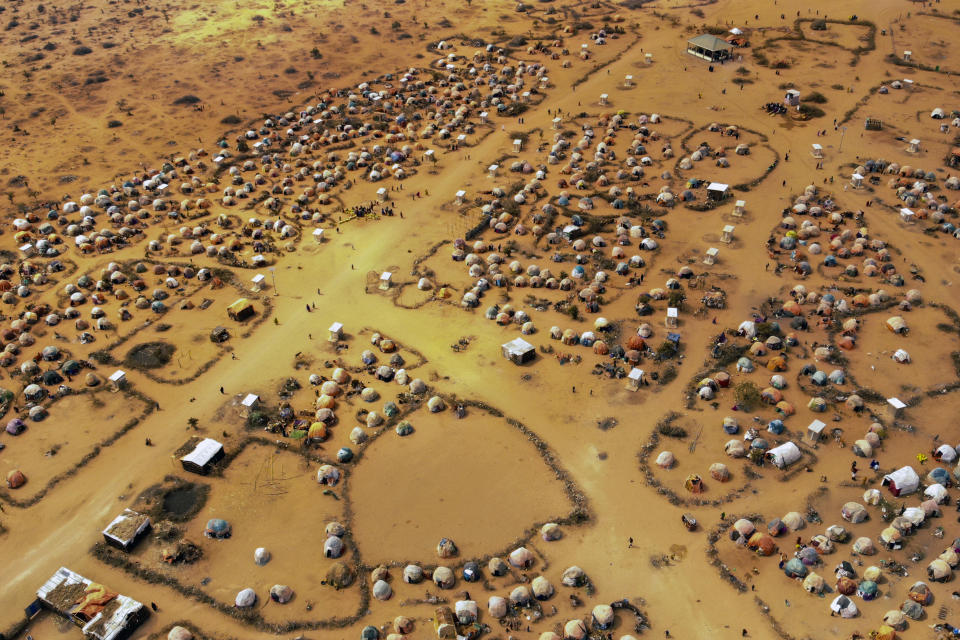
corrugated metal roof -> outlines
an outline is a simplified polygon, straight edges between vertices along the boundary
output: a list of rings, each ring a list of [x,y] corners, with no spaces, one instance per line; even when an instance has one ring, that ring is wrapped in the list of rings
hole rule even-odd
[[[182,461],[192,463],[202,467],[209,463],[211,460],[223,450],[223,445],[217,441],[206,437],[205,439],[198,443],[194,450],[181,458]]]

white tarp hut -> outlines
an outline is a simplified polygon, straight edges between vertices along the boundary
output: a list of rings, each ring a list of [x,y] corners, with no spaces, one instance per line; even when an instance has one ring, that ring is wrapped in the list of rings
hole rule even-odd
[[[889,474],[884,476],[880,486],[887,487],[892,494],[897,497],[910,494],[916,491],[919,485],[920,479],[918,475],[911,466],[904,466]]]
[[[790,441],[769,450],[765,453],[765,458],[779,468],[782,469],[797,461],[801,456],[801,452],[795,443]]]
[[[736,200],[732,215],[736,217],[741,217],[744,215],[746,202],[743,200]]]
[[[125,372],[121,370],[118,370],[109,376],[109,380],[110,384],[114,390],[118,390],[123,388],[126,384],[127,381]]]
[[[259,292],[262,288],[266,277],[262,274],[256,274],[251,278],[251,282],[253,286],[252,289],[255,292]]]
[[[818,143],[813,143],[811,153],[814,158],[823,159],[823,147]]]
[[[191,452],[181,458],[181,463],[184,469],[191,472],[199,474],[207,474],[215,463],[224,457],[224,449],[222,443],[210,438],[203,438],[194,448]]]
[[[676,328],[678,325],[678,308],[674,307],[668,307],[666,311],[666,315],[665,326],[668,328]]]
[[[821,437],[826,424],[819,420],[813,420],[807,428],[806,437],[809,442],[814,443],[818,442]]]
[[[733,236],[735,229],[735,225],[726,225],[722,228],[721,237],[721,241],[728,244],[733,241]]]
[[[725,198],[729,195],[729,185],[722,183],[711,182],[707,187],[707,194],[709,199],[714,200],[721,200]]]
[[[900,216],[903,221],[908,222],[915,220],[915,212],[908,208],[901,208],[899,212]]]
[[[379,290],[387,290],[391,288],[392,273],[387,271],[386,271],[381,274],[379,282]]]
[[[513,143],[512,144],[513,148],[513,152],[518,153],[522,150],[522,146],[523,142],[522,139],[517,138],[519,139],[513,139]]]
[[[339,322],[335,322],[328,328],[329,334],[328,341],[333,342],[339,341],[342,337],[343,328],[343,324]]]
[[[915,138],[910,140],[907,151],[911,153],[917,153],[920,151],[920,147],[921,141]]]
[[[501,348],[503,356],[517,365],[521,365],[531,361],[535,358],[536,353],[535,349],[532,345],[521,338],[515,338],[515,339],[503,344]]]
[[[705,252],[705,256],[703,260],[703,264],[708,265],[715,265],[719,252],[719,248],[711,247]]]
[[[322,243],[324,239],[324,229],[318,228],[311,233],[316,243]]]
[[[255,410],[259,405],[259,396],[249,393],[243,399],[240,404],[240,412],[244,417],[248,417],[251,411]]]
[[[644,370],[635,367],[630,370],[627,376],[628,381],[626,387],[629,390],[634,391],[638,390],[640,386],[646,383],[645,374]]]
[[[456,204],[460,205],[464,203],[464,201],[466,194],[466,190],[458,190],[455,194],[455,200]]]

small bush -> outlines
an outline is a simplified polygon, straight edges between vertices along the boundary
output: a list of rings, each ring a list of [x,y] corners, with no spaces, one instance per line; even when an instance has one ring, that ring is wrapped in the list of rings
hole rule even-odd
[[[81,56],[86,55],[92,53],[92,48],[85,46],[79,46],[73,50],[73,55]]]
[[[668,437],[680,439],[687,437],[687,433],[685,429],[681,427],[675,426],[669,423],[660,423],[657,428],[658,433]]]
[[[792,67],[789,61],[784,60],[780,60],[775,62],[773,66],[774,69],[788,69]]]
[[[229,115],[220,120],[221,124],[234,125],[240,124],[242,122],[240,118],[236,115]]]
[[[666,340],[656,347],[656,355],[659,360],[667,360],[673,358],[677,353],[677,347],[675,343],[669,340]]]
[[[824,104],[827,102],[827,98],[823,94],[819,92],[813,92],[805,97],[805,101],[812,103],[819,104]]]
[[[737,385],[734,390],[734,395],[737,403],[744,411],[750,411],[760,403],[761,397],[760,389],[752,382],[746,381]]]
[[[754,80],[750,78],[735,78],[731,81],[737,85],[742,85],[753,84]]]
[[[825,19],[815,19],[811,25],[811,29],[817,31],[823,31],[827,30],[827,23]]]
[[[801,104],[798,110],[809,118],[817,118],[822,117],[826,115],[824,111],[818,107],[808,104]]]
[[[750,74],[750,70],[743,66],[741,66],[736,69],[736,72],[738,75],[745,76]]]
[[[769,66],[769,60],[763,52],[756,50],[754,50],[753,54],[754,58],[758,65],[763,66]]]
[[[122,121],[116,120],[110,120],[107,124],[108,129],[109,128],[117,128],[122,126],[123,125]]]
[[[844,90],[844,85],[837,83],[839,84],[835,84],[831,85],[832,89],[841,91]]]
[[[726,26],[720,25],[711,25],[705,27],[704,30],[707,33],[717,36],[721,36],[726,34],[728,30]]]

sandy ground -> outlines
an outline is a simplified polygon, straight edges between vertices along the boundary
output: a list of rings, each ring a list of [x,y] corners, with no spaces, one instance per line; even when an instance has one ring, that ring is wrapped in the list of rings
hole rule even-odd
[[[491,637],[536,638],[595,606],[627,598],[649,616],[649,630],[634,632],[632,615],[618,612],[616,636],[840,638],[877,629],[885,612],[899,607],[929,561],[959,535],[951,503],[900,549],[864,559],[861,569],[889,558],[907,566],[907,578],[885,571],[878,599],[853,598],[862,614],[851,620],[829,617],[831,594],[813,598],[777,570],[777,554],[764,559],[738,547],[726,535],[735,514],[757,514],[765,521],[812,507],[822,520],[776,540],[784,554],[840,519],[840,506],[880,486],[867,461],[850,452],[876,417],[887,437],[874,454],[881,472],[912,464],[923,476],[934,465],[914,458],[944,442],[957,443],[957,325],[932,302],[955,308],[960,245],[928,219],[904,223],[888,174],[861,190],[847,184],[855,167],[870,157],[934,172],[937,201],[953,205],[955,193],[942,186],[956,172],[943,164],[957,129],[940,132],[955,107],[954,76],[894,65],[885,56],[912,48],[914,61],[951,69],[943,44],[960,28],[947,3],[845,2],[809,7],[840,20],[855,14],[877,26],[876,50],[853,51],[799,40],[773,40],[792,33],[795,11],[766,3],[652,3],[639,10],[603,3],[535,3],[527,16],[509,2],[7,5],[2,40],[8,74],[0,83],[1,124],[10,137],[0,157],[5,202],[4,261],[20,263],[14,220],[43,202],[71,200],[203,146],[211,156],[221,135],[233,146],[236,135],[260,124],[262,114],[297,110],[328,91],[433,62],[441,37],[455,45],[450,52],[469,57],[478,48],[456,34],[506,43],[514,34],[563,42],[559,59],[517,48],[512,59],[540,62],[550,69],[546,98],[523,113],[524,122],[491,114],[491,125],[477,125],[465,148],[448,152],[445,144],[427,140],[440,160],[388,194],[400,215],[337,223],[341,205],[351,207],[374,199],[378,186],[354,174],[355,186],[321,208],[327,220],[299,222],[292,249],[269,253],[275,271],[262,292],[251,291],[253,245],[238,229],[248,217],[271,217],[262,205],[223,207],[218,203],[186,225],[215,218],[221,211],[236,219],[222,233],[243,243],[232,284],[170,289],[166,315],[128,305],[132,321],[119,319],[120,300],[107,296],[102,305],[114,326],[82,345],[72,319],[50,328],[41,320],[49,309],[65,309],[66,285],[89,273],[94,281],[109,260],[122,263],[131,280],[137,260],[225,269],[224,263],[189,251],[190,240],[151,251],[148,245],[182,226],[145,218],[143,234],[110,255],[82,255],[68,238],[67,269],[33,285],[27,298],[3,303],[10,322],[32,307],[42,318],[31,330],[36,342],[22,347],[2,384],[16,396],[4,420],[22,414],[27,378],[18,370],[49,343],[91,360],[106,348],[118,363],[132,346],[161,339],[177,346],[173,361],[149,372],[126,369],[136,397],[113,394],[101,405],[66,395],[21,435],[2,434],[3,474],[18,467],[29,482],[0,496],[5,556],[0,628],[9,628],[32,599],[36,587],[62,564],[160,610],[135,632],[134,639],[165,631],[174,621],[187,619],[209,638],[274,636],[169,586],[152,584],[99,560],[89,552],[101,529],[142,491],[168,474],[210,484],[210,500],[184,527],[206,556],[194,567],[168,568],[156,558],[157,544],[146,540],[131,558],[230,606],[234,593],[252,586],[260,597],[257,613],[269,624],[300,621],[306,638],[357,636],[402,614],[415,618],[417,638],[430,635],[435,596],[454,603],[465,588],[479,604]],[[529,229],[534,213],[568,189],[573,208],[580,198],[561,165],[547,165],[557,108],[575,145],[588,124],[602,135],[611,114],[623,109],[626,124],[643,114],[661,113],[660,139],[645,144],[651,159],[643,181],[618,181],[633,131],[614,132],[612,181],[653,197],[665,183],[678,195],[690,178],[740,185],[761,176],[775,157],[780,162],[761,183],[706,212],[679,205],[653,214],[667,222],[658,249],[644,254],[645,266],[609,278],[600,311],[577,320],[548,306],[577,294],[586,280],[569,291],[512,287],[487,292],[476,310],[458,306],[474,279],[449,257],[496,187],[509,188],[513,160],[546,165],[537,200],[518,208]],[[451,589],[403,584],[399,565],[415,560],[431,569],[439,537],[450,536],[462,551],[449,565],[501,553],[530,527],[571,513],[565,487],[531,442],[505,420],[469,407],[464,421],[422,407],[407,417],[415,429],[402,439],[390,427],[363,446],[349,441],[360,409],[379,411],[403,389],[364,370],[360,356],[375,331],[399,342],[412,377],[421,377],[433,393],[483,402],[520,422],[542,441],[555,467],[584,495],[588,520],[562,524],[563,538],[552,543],[533,535],[524,542],[537,556],[530,568]],[[836,337],[817,327],[816,304],[802,305],[812,329],[790,347],[783,394],[796,410],[780,436],[763,427],[777,416],[773,407],[735,412],[734,386],[746,380],[766,388],[772,374],[755,355],[753,373],[708,358],[715,336],[753,314],[779,310],[796,284],[812,292],[885,291],[897,302],[917,288],[924,304],[905,311],[866,308],[846,363],[814,360],[814,344],[834,344]],[[221,438],[232,455],[248,431],[235,407],[237,396],[257,392],[270,409],[287,400],[299,416],[314,414],[315,390],[306,377],[342,366],[381,397],[374,402],[337,398],[337,422],[309,463],[295,452],[250,444],[221,474],[197,479],[178,468],[171,456],[191,434]],[[830,194],[842,212],[866,211],[863,225],[887,247],[904,286],[820,266],[824,254],[802,256],[816,267],[810,277],[794,273],[789,250],[769,257],[764,242],[785,236],[781,214],[810,183]],[[549,328],[591,331],[597,315],[617,328],[610,346],[623,343],[641,323],[650,323],[654,349],[666,339],[666,300],[652,300],[653,315],[638,318],[639,294],[664,287],[683,265],[698,277],[681,281],[683,358],[639,365],[660,375],[673,366],[670,384],[624,389],[624,380],[590,374],[607,356],[550,339]],[[803,439],[806,425],[816,417],[841,430],[839,438],[801,446],[805,457],[788,473],[724,456],[724,444],[742,433],[753,425],[772,444]],[[708,69],[682,43],[707,25],[748,28],[752,47],[784,69],[760,65],[748,48],[740,61]],[[524,613],[509,632],[485,613],[487,597],[544,574],[558,589],[540,618]],[[553,351],[520,368],[500,357],[500,344],[520,334],[483,317],[489,304],[511,304],[529,314],[538,331],[525,337]],[[348,525],[348,559],[363,572],[352,589],[336,592],[321,583],[330,561],[321,556],[326,522],[342,518]],[[532,236],[481,234],[486,243],[517,242],[513,259],[570,273],[575,252],[565,243],[563,264],[551,263],[553,250]],[[932,585],[925,619],[911,622],[903,637],[932,637],[931,624],[956,621],[955,581]],[[781,100],[788,82],[806,95],[818,90],[826,116],[808,121],[769,115],[758,108]],[[325,496],[314,478],[320,460],[333,461],[340,446],[361,454]],[[850,48],[862,46],[866,27],[831,24],[806,36]],[[675,164],[703,142],[727,149],[730,169],[708,157],[683,172]],[[732,388],[720,389],[713,401],[689,399],[697,381],[725,368]],[[380,563],[389,565],[393,597],[385,603],[362,597]],[[661,436],[644,460],[658,421],[673,410],[688,433],[678,441]],[[843,368],[851,382],[814,388],[800,368],[808,362],[826,373]],[[574,54],[603,23],[619,25],[625,33],[603,45],[591,44],[592,58]],[[227,319],[224,307],[246,291],[259,313],[242,324]],[[90,450],[98,453],[34,504],[19,506]],[[611,221],[598,231],[614,249],[613,221],[623,213],[596,197],[593,216]],[[838,545],[816,570],[833,586],[833,567],[851,556],[850,542]],[[711,123],[740,126],[750,156],[732,153],[736,141],[706,129]],[[160,406],[119,440],[97,445],[150,402]],[[200,534],[206,519],[225,516],[235,536],[222,542]],[[738,591],[717,571],[707,533],[717,528],[716,561],[756,590]],[[849,531],[875,540],[884,526],[877,508]],[[715,285],[726,292],[726,309],[699,309],[703,289]],[[593,586],[560,587],[566,566],[582,566]],[[288,583],[297,594],[288,606],[267,602],[272,583]],[[346,629],[310,629],[309,624],[360,614]],[[327,326],[345,323],[344,350],[326,342]],[[709,464],[728,463],[733,477],[725,484],[708,477]],[[695,496],[682,487],[689,473],[703,475],[707,490]],[[911,332],[895,337],[882,326],[898,312]],[[47,616],[29,631],[37,639],[60,633]],[[275,559],[263,568],[253,565],[253,548],[270,547]],[[897,415],[877,399],[897,395],[912,405]],[[677,456],[674,469],[650,467],[661,450]],[[223,348],[206,337],[216,325],[233,335]],[[858,413],[842,399],[859,390],[868,402]],[[720,427],[726,415],[740,422],[740,434],[728,435]],[[912,78],[914,87],[875,92],[897,79]],[[392,271],[393,289],[376,289],[378,273]],[[863,131],[863,117],[884,120],[884,131]],[[282,382],[293,376],[302,388],[284,399]],[[903,347],[914,362],[898,366],[890,351]],[[701,523],[688,533],[678,520],[688,511]],[[144,274],[148,295],[168,274]],[[417,291],[417,278],[429,272],[435,288]],[[807,406],[815,394],[828,401],[825,413]],[[720,247],[714,266],[702,264],[706,249]],[[823,169],[809,151],[814,142],[824,147]],[[723,245],[718,234],[735,224],[735,241]],[[95,364],[102,380],[122,364]],[[746,215],[732,216],[733,201],[746,200]],[[921,152],[908,154],[906,140],[921,139]],[[172,103],[193,94],[202,108]],[[324,227],[327,242],[316,244],[312,228]],[[465,188],[469,202],[454,205],[454,192]],[[934,107],[946,109],[947,120],[928,117]],[[916,495],[900,500],[907,507],[921,502]],[[514,152],[516,131],[527,141]]]

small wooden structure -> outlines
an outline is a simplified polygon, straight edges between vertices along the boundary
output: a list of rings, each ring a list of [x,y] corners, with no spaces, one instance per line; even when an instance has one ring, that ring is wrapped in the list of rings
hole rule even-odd
[[[257,292],[261,291],[263,287],[265,280],[265,276],[262,274],[256,274],[251,278],[252,286],[252,291]]]
[[[800,105],[800,99],[801,95],[799,91],[795,89],[789,89],[786,93],[784,99],[784,105],[790,107],[795,107]]]
[[[255,394],[249,393],[241,400],[240,407],[240,412],[243,417],[249,417],[250,413],[258,408],[259,408],[259,397]]]
[[[104,540],[107,544],[128,552],[151,527],[151,522],[148,516],[126,508],[122,513],[112,520],[102,532]]]
[[[633,85],[633,75],[627,75],[625,76],[624,85],[626,87],[632,87]]]
[[[238,321],[242,321],[254,315],[254,308],[252,302],[245,298],[240,298],[227,307],[228,316],[233,320]]]
[[[911,139],[907,148],[907,152],[912,153],[916,153],[920,152],[920,145],[921,143],[919,139],[913,138],[915,139]]]
[[[725,199],[729,194],[729,185],[722,183],[711,182],[707,187],[707,191],[708,199],[718,201]]]
[[[653,54],[651,53],[645,53],[645,63],[648,64],[652,64],[653,60]]]
[[[456,619],[452,610],[447,606],[442,606],[435,609],[434,625],[438,640],[454,640],[457,636]]]
[[[464,204],[464,200],[466,195],[466,190],[458,190],[455,194],[455,201],[458,206]]]
[[[860,173],[853,173],[851,177],[851,185],[854,189],[858,189],[862,187],[863,177]]]
[[[35,252],[35,246],[31,243],[27,243],[19,247],[20,252],[22,257],[27,258],[32,257]]]
[[[481,111],[479,115],[480,121],[482,124],[486,124],[488,121],[489,114],[485,111]]]
[[[549,88],[549,77],[547,76],[541,76],[539,81],[539,85],[540,89],[545,89]]]
[[[319,244],[323,242],[324,238],[324,229],[320,228],[316,228],[312,233],[312,235],[316,243]]]
[[[877,131],[882,130],[882,121],[877,118],[867,117],[865,120],[865,130]]]
[[[722,230],[721,237],[721,241],[728,244],[732,243],[733,239],[733,235],[735,230],[735,225],[725,225]]]
[[[518,153],[522,150],[523,140],[518,138],[513,140],[512,146],[513,152]]]
[[[743,217],[745,210],[745,204],[746,204],[744,200],[736,200],[732,215],[735,217]]]
[[[602,106],[606,106],[608,103],[608,94],[604,93],[600,95],[600,97],[599,104]]]
[[[642,384],[647,384],[647,382],[644,371],[635,367],[628,373],[626,388],[631,391],[637,391]]]
[[[815,158],[820,159],[824,159],[823,151],[823,147],[818,143],[813,143],[812,148],[811,155]]]
[[[553,118],[552,123],[552,128],[558,131],[561,127],[562,122],[562,118],[558,116]]]
[[[108,380],[113,391],[118,391],[124,388],[127,383],[126,373],[122,370],[117,369],[114,373],[109,376]]]
[[[531,92],[529,91],[524,91],[521,95],[521,101],[524,103],[529,103],[531,99]]]
[[[915,218],[915,212],[908,208],[901,208],[899,212],[901,219],[905,222],[912,222]]]
[[[379,202],[386,202],[388,199],[388,193],[385,187],[380,187],[376,192],[377,197]]]
[[[718,255],[719,249],[712,247],[705,252],[705,256],[703,260],[703,264],[708,265],[715,265]]]
[[[822,435],[822,433],[826,426],[826,424],[819,420],[814,420],[807,426],[806,437],[807,441],[812,444],[818,442]]]
[[[180,458],[181,463],[184,470],[203,475],[207,475],[215,463],[224,457],[224,448],[222,443],[210,438],[205,438],[197,443],[193,450],[184,456]]]
[[[491,164],[488,168],[488,177],[492,177],[490,178],[496,177],[499,166],[498,164]]]
[[[678,324],[678,309],[675,307],[668,307],[666,311],[665,328],[677,328]]]
[[[506,343],[501,346],[502,355],[516,365],[521,365],[534,360],[536,353],[535,348],[529,343],[519,337]]]
[[[904,50],[903,53],[903,59],[906,61],[910,61],[912,56],[912,51],[908,50]]]
[[[384,271],[381,275],[379,281],[379,289],[385,291],[390,289],[392,282],[392,273]]]
[[[328,342],[338,342],[342,337],[343,328],[343,324],[339,322],[334,322],[328,329],[329,333]]]

